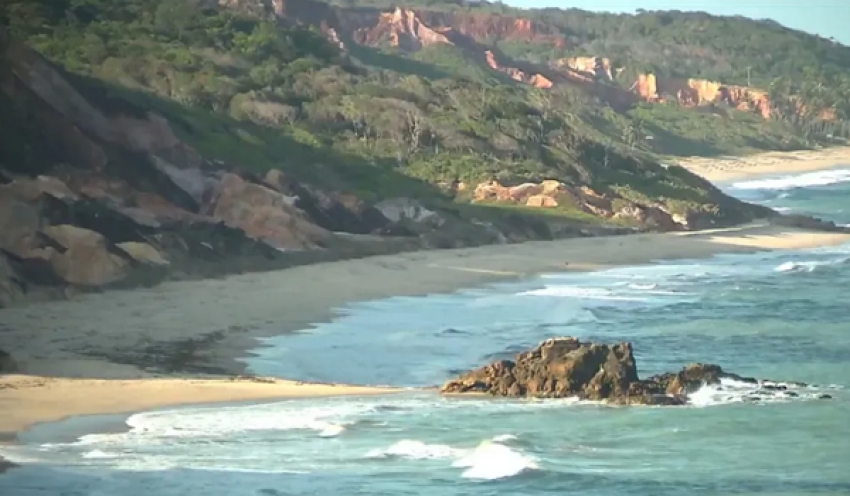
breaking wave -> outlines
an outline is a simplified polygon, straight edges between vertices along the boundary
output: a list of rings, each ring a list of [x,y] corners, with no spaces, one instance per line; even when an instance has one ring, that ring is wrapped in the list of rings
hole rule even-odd
[[[398,457],[414,460],[452,459],[451,467],[464,469],[461,474],[462,478],[492,480],[511,477],[527,471],[540,469],[536,458],[505,444],[517,438],[512,435],[500,435],[483,441],[473,448],[462,448],[441,444],[430,444],[417,440],[401,440],[384,449],[373,449],[366,454],[366,458],[383,458]]]
[[[775,178],[744,181],[733,183],[732,188],[739,190],[786,190],[798,188],[806,188],[820,186],[824,186],[839,183],[850,182],[850,169],[833,169],[797,175],[788,175]]]

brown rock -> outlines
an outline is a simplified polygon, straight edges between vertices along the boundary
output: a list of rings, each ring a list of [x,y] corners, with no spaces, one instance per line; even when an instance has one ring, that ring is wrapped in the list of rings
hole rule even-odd
[[[29,254],[47,260],[55,273],[66,283],[83,286],[100,286],[120,280],[125,276],[129,264],[127,260],[112,250],[104,237],[96,232],[70,225],[59,225],[44,227],[40,233],[49,238],[53,246]]]
[[[532,207],[549,208],[553,208],[559,205],[557,200],[551,196],[541,194],[528,197],[526,201],[526,206]]]
[[[631,87],[632,91],[643,100],[649,102],[662,102],[668,97],[680,105],[686,106],[707,105],[722,103],[740,110],[749,110],[758,114],[766,119],[770,119],[771,107],[770,102],[766,92],[752,88],[733,85],[727,85],[719,82],[697,79],[661,78],[652,74],[641,74]]]
[[[165,266],[169,265],[168,260],[164,258],[162,254],[149,244],[138,242],[123,242],[115,246],[127,253],[127,255],[137,262],[155,266]]]
[[[252,237],[263,240],[280,249],[302,249],[315,248],[330,237],[331,233],[309,222],[290,202],[284,195],[264,186],[247,182],[238,175],[229,173],[223,175],[207,208],[210,215],[225,222],[228,226],[240,229]]]
[[[579,396],[590,399],[603,399],[613,396],[621,396],[627,393],[630,382],[637,380],[637,373],[631,347],[627,342],[612,346],[583,343],[574,338],[554,338],[541,343],[537,348],[517,355],[515,362],[501,361],[470,372],[444,384],[440,391],[445,393],[484,392],[500,396],[565,397]]]
[[[640,205],[628,202],[615,213],[613,218],[630,219],[651,228],[656,228],[662,231],[675,231],[682,230],[683,226],[675,221],[672,216],[662,209],[657,207]]]
[[[483,393],[497,396],[558,398],[569,397],[620,404],[679,405],[687,404],[687,396],[705,385],[718,384],[723,378],[756,384],[757,380],[725,372],[718,365],[704,364],[690,364],[679,372],[662,374],[643,380],[639,379],[631,344],[625,343],[610,345],[583,343],[571,336],[546,340],[531,350],[518,354],[514,361],[503,360],[463,374],[445,383],[440,390],[444,394]]]

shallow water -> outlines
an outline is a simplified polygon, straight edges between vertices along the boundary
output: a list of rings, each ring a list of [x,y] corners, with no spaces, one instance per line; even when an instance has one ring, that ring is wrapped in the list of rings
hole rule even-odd
[[[173,495],[416,495],[428,496],[522,494],[639,495],[643,496],[747,494],[772,495],[850,494],[850,319],[846,296],[850,287],[850,245],[806,251],[719,256],[709,260],[682,261],[584,274],[548,274],[526,281],[444,295],[384,300],[347,306],[335,321],[297,335],[270,339],[249,363],[257,373],[303,379],[414,386],[437,384],[458,371],[513,354],[550,336],[567,335],[608,342],[628,340],[634,344],[640,373],[644,376],[696,361],[714,362],[740,374],[814,384],[796,391],[800,396],[777,395],[758,402],[742,401],[749,391],[737,384],[703,389],[689,408],[609,407],[572,401],[511,401],[447,398],[416,392],[381,397],[298,400],[262,404],[187,408],[131,416],[128,430],[72,437],[33,435],[28,445],[4,452],[14,460],[36,462],[0,478],[0,494]],[[730,185],[731,192],[748,199],[850,223],[850,173],[831,172]],[[832,400],[815,399],[826,392]]]

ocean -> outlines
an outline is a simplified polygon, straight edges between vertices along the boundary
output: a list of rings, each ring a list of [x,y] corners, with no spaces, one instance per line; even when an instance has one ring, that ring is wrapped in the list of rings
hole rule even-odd
[[[246,361],[254,373],[297,379],[417,387],[439,384],[454,374],[515,353],[551,336],[572,335],[584,340],[633,342],[640,375],[646,376],[697,361],[715,363],[741,375],[809,383],[794,396],[779,395],[757,402],[744,401],[748,386],[737,384],[702,389],[689,407],[613,407],[570,400],[524,401],[441,397],[413,389],[397,395],[189,407],[138,414],[125,418],[78,419],[36,428],[24,438],[24,445],[3,450],[10,459],[29,463],[0,477],[0,495],[245,496],[342,496],[566,495],[600,496],[729,495],[850,495],[850,245],[808,250],[719,256],[702,260],[682,260],[587,273],[552,274],[448,294],[357,303],[339,309],[333,321],[296,334],[271,338]],[[822,216],[841,224],[850,224],[850,167],[798,175],[740,181],[723,186],[734,195],[779,209]],[[815,399],[826,392],[832,400]]]

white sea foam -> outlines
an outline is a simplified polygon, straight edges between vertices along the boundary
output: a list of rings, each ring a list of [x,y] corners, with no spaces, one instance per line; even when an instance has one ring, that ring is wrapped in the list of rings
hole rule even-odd
[[[367,452],[366,458],[377,458],[400,457],[414,460],[429,459],[440,459],[457,457],[463,455],[464,450],[453,448],[451,446],[440,444],[428,444],[418,440],[409,440],[405,439],[397,442],[385,449],[374,449]]]
[[[355,422],[358,415],[372,411],[372,406],[353,403],[338,403],[325,406],[304,406],[292,402],[234,407],[183,409],[141,413],[131,416],[126,422],[131,430],[121,433],[83,435],[75,444],[81,446],[123,444],[144,438],[166,440],[170,438],[208,438],[225,437],[242,432],[302,430],[313,431],[317,437],[334,437],[343,433],[349,425]]]
[[[820,267],[826,267],[849,262],[847,257],[843,257],[828,260],[810,261],[790,261],[782,263],[773,270],[776,272],[784,273],[793,272],[805,272],[810,273],[816,270]]]
[[[442,444],[430,444],[417,440],[406,439],[397,442],[385,449],[373,449],[366,453],[366,458],[383,458],[398,457],[410,460],[428,460],[453,459],[452,467],[465,469],[460,476],[466,478],[491,480],[515,476],[525,471],[539,468],[535,458],[526,454],[519,450],[508,446],[504,443],[518,439],[513,435],[500,435],[484,441],[474,448],[460,448]]]
[[[452,464],[454,467],[467,469],[461,475],[465,478],[491,480],[512,477],[528,470],[539,469],[538,464],[534,458],[500,443],[492,441],[485,441]]]
[[[833,169],[797,175],[789,175],[768,179],[752,180],[733,183],[732,188],[740,190],[787,190],[797,188],[801,188],[828,185],[850,181],[850,170],[846,169]]]
[[[88,451],[82,454],[82,457],[86,459],[110,459],[119,458],[121,455],[118,453],[113,453],[104,451],[97,449],[93,449],[95,450]]]
[[[552,285],[544,288],[526,291],[518,294],[521,296],[553,296],[595,300],[628,301],[645,301],[646,297],[635,296],[631,296],[624,294],[617,294],[613,291],[608,289],[601,288],[559,285]]]
[[[787,402],[795,400],[812,400],[819,399],[823,394],[820,387],[810,385],[806,386],[790,383],[766,381],[754,383],[722,378],[719,384],[705,385],[695,392],[688,395],[688,404],[695,407],[703,407],[725,405],[737,403],[757,401],[763,403],[774,403]]]

